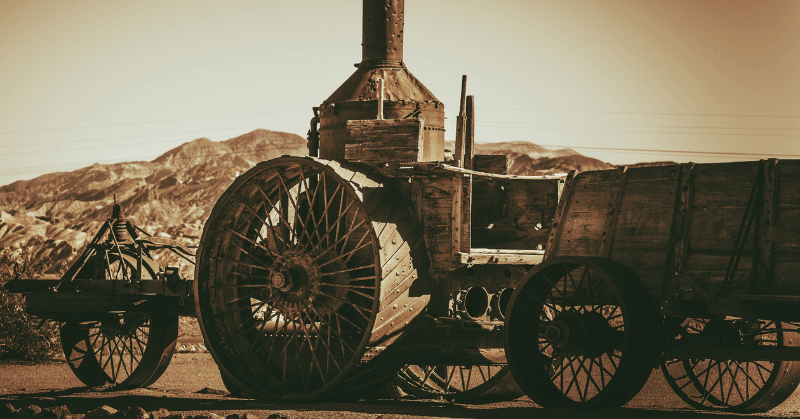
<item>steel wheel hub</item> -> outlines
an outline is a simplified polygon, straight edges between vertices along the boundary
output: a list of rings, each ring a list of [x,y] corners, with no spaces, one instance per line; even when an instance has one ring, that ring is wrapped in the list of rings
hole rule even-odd
[[[567,357],[582,355],[593,359],[613,349],[613,340],[614,330],[602,315],[593,311],[580,313],[574,310],[560,312],[544,331],[544,337],[559,355]]]
[[[296,249],[288,249],[276,258],[270,271],[268,284],[270,292],[275,300],[275,308],[285,313],[292,313],[299,312],[305,306],[313,302],[320,286],[319,276],[319,269],[314,260],[309,254],[302,250]]]

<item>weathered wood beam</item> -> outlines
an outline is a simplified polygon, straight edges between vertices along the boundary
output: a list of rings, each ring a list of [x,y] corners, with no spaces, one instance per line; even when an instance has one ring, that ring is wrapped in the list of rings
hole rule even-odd
[[[352,120],[347,122],[347,127],[350,133],[350,138],[345,146],[345,159],[357,161],[374,161],[378,162],[387,161],[418,161],[422,159],[424,119],[393,119],[391,120]]]
[[[773,275],[774,255],[773,227],[776,220],[778,174],[777,169],[778,159],[769,159],[762,161],[761,209],[756,226],[756,251],[753,262],[753,282],[750,290],[755,294],[760,294],[771,291]]]
[[[606,214],[601,239],[599,253],[600,257],[609,258],[611,247],[613,242],[614,232],[616,228],[619,209],[624,193],[627,171],[627,167],[623,166],[619,166],[616,170],[616,178],[614,187],[612,189],[612,194]]]
[[[468,253],[459,253],[456,255],[458,263],[468,265],[494,264],[511,265],[535,265],[541,263],[544,257],[545,252],[537,250],[522,251],[510,249],[484,249],[474,248]]]
[[[459,167],[463,167],[464,155],[464,136],[466,128],[465,125],[465,116],[464,118],[466,103],[466,91],[467,75],[462,75],[461,95],[459,113],[456,122],[456,132],[454,158]]]
[[[472,170],[488,173],[505,175],[507,172],[507,156],[503,154],[499,154],[495,155],[473,155]]]
[[[677,184],[673,209],[673,213],[664,272],[662,291],[662,298],[671,298],[671,287],[672,279],[678,277],[682,274],[685,261],[688,255],[688,244],[693,192],[693,163],[686,163],[680,165],[680,172]]]
[[[562,230],[561,226],[564,222],[573,191],[573,184],[577,171],[574,170],[568,173],[565,183],[553,221],[546,248],[545,259],[546,260],[553,257],[558,247]]]
[[[474,146],[475,134],[475,119],[474,96],[468,95],[466,99],[466,112],[464,150],[464,162],[463,167],[467,169],[472,169],[473,167]]]

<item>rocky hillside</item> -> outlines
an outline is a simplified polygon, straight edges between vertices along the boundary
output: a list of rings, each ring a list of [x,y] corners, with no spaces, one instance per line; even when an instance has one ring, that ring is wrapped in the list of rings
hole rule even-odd
[[[53,261],[52,271],[59,270],[59,262],[66,264],[97,232],[102,222],[110,216],[115,197],[135,224],[153,233],[179,240],[187,244],[197,244],[205,220],[217,199],[235,178],[258,162],[284,155],[306,155],[306,140],[298,135],[261,129],[221,142],[202,138],[183,144],[148,162],[131,162],[112,164],[97,164],[70,172],[54,173],[0,187],[0,248],[10,248],[37,236],[45,239],[36,251],[43,257],[50,257]],[[582,155],[570,149],[552,150],[527,142],[476,144],[476,152],[482,154],[507,154],[509,162],[509,173],[527,175],[563,173],[573,169],[584,171],[611,168],[609,164]]]
[[[475,148],[475,154],[503,154],[507,155],[508,173],[515,175],[547,175],[561,173],[566,173],[572,170],[586,171],[607,169],[615,166],[596,159],[584,156],[570,148],[554,150],[548,149],[533,143],[521,141],[513,142],[487,143],[476,143]],[[454,144],[449,141],[445,147],[449,150],[454,150]]]
[[[305,138],[292,134],[261,129],[218,143],[204,137],[181,145],[150,162],[131,162],[111,164],[97,164],[70,172],[47,174],[28,181],[20,181],[0,187],[0,249],[14,246],[40,235],[46,239],[38,251],[42,257],[51,257],[55,271],[58,261],[64,261],[81,249],[95,234],[104,220],[110,216],[115,197],[135,224],[153,233],[178,239],[188,244],[196,244],[201,234],[203,223],[217,199],[235,178],[258,162],[287,154],[300,155],[307,153]]]

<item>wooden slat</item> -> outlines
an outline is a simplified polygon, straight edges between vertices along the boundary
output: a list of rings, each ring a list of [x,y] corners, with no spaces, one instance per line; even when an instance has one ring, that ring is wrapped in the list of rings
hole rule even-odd
[[[471,228],[472,210],[472,177],[469,175],[462,177],[462,186],[461,190],[462,198],[461,225],[461,242],[460,249],[456,252],[469,252],[472,242],[471,238],[472,234]]]
[[[621,166],[616,169],[616,179],[614,187],[612,189],[612,193],[603,227],[603,231],[601,237],[599,256],[606,258],[609,256],[614,237],[614,233],[617,224],[616,220],[618,216],[620,206],[624,193],[627,167]]]
[[[505,175],[507,172],[507,156],[503,154],[498,154],[494,155],[476,155],[473,157],[472,168],[473,170],[482,172]]]
[[[473,163],[475,131],[475,119],[474,96],[470,95],[466,99],[466,112],[465,131],[464,154],[464,163],[463,167],[467,169],[473,169]]]
[[[451,254],[453,254],[462,251],[462,233],[463,227],[462,223],[463,207],[463,183],[464,179],[461,175],[456,177],[452,178],[453,186],[452,185],[453,191],[451,218],[452,237]]]
[[[753,264],[754,274],[753,278],[754,282],[751,291],[755,294],[761,294],[765,292],[770,292],[773,280],[774,245],[773,236],[773,228],[776,219],[777,189],[778,174],[777,169],[778,159],[769,159],[762,161],[761,207],[756,230],[757,250]]]
[[[661,296],[665,299],[670,298],[670,286],[672,277],[678,277],[682,274],[687,256],[690,219],[692,206],[693,188],[692,175],[694,163],[681,164],[680,172],[675,195],[675,199],[667,251],[667,256],[665,264],[663,286]]]
[[[422,159],[424,121],[420,119],[394,119],[392,120],[351,120],[347,122],[347,127],[350,134],[350,138],[345,146],[345,160],[368,161],[418,161]]]
[[[464,151],[464,136],[466,128],[465,123],[465,116],[464,118],[466,103],[466,90],[467,76],[462,74],[461,95],[459,113],[456,120],[456,133],[454,158],[459,167],[463,167]]]
[[[420,203],[419,208],[424,226],[424,235],[427,250],[431,260],[431,271],[448,271],[456,267],[452,256],[460,250],[460,228],[452,228],[460,225],[460,209],[460,194],[461,182],[460,177],[449,177],[443,177],[419,179],[420,187],[416,188]]]
[[[577,171],[574,170],[568,173],[565,183],[553,221],[546,249],[545,259],[552,257],[555,253],[559,244],[563,221],[569,205],[571,195],[573,191],[573,184]]]
[[[471,253],[458,253],[456,256],[458,262],[462,264],[472,265],[491,264],[518,265],[535,265],[541,263],[544,257],[544,251],[522,251],[506,249],[471,249]]]

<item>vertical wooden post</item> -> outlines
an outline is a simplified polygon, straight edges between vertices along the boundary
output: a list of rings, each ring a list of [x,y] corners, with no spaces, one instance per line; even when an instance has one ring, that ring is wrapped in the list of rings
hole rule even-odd
[[[451,253],[451,261],[456,259],[453,258],[457,253],[462,251],[461,247],[462,221],[462,213],[463,179],[461,175],[458,175],[452,178],[453,183],[451,187],[452,198],[451,215],[451,236],[452,240]]]
[[[554,216],[548,239],[544,260],[554,257],[560,241],[562,225],[565,221],[567,216],[568,208],[573,190],[573,185],[574,179],[578,172],[575,170],[571,170],[568,174],[561,194],[556,212]]]
[[[457,161],[458,167],[463,167],[464,155],[464,150],[465,118],[464,118],[466,102],[466,88],[467,76],[462,74],[461,98],[460,103],[459,114],[457,117],[457,121],[454,158]]]
[[[616,170],[616,177],[615,186],[612,190],[612,192],[604,223],[599,252],[600,257],[608,258],[610,253],[620,207],[624,193],[627,171],[627,166],[618,166]]]
[[[474,106],[474,96],[468,95],[466,101],[466,120],[465,146],[464,163],[463,167],[469,169],[473,168],[472,162],[474,154],[474,128],[475,124],[474,119],[474,115],[475,111]]]
[[[751,292],[755,294],[772,293],[772,286],[774,255],[773,229],[776,219],[777,197],[778,159],[763,160],[761,170],[762,176],[760,212],[756,214],[755,245],[756,249],[752,265],[753,279],[751,286]]]
[[[693,201],[693,175],[694,163],[685,163],[680,165],[673,208],[672,218],[663,278],[661,297],[665,300],[672,298],[677,290],[673,286],[677,286],[677,280],[683,273],[685,263],[688,256],[688,249],[689,231],[691,220],[691,213]]]

